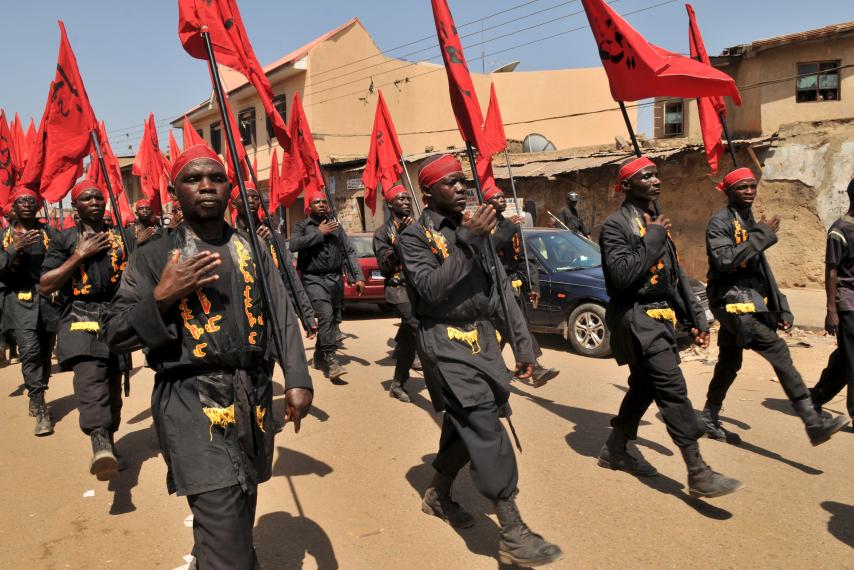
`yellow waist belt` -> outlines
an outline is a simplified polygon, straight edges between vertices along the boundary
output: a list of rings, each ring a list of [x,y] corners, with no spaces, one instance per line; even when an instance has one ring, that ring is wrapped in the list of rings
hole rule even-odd
[[[671,322],[674,326],[677,324],[677,320],[676,315],[674,310],[670,308],[661,308],[659,309],[650,309],[646,311],[646,315],[655,320],[665,322]]]
[[[523,282],[521,279],[516,279],[511,282],[511,284],[516,290],[521,289]]]
[[[725,309],[727,313],[739,315],[742,314],[756,313],[756,308],[754,303],[733,303],[725,305]]]
[[[82,331],[96,333],[100,331],[100,326],[98,322],[90,321],[85,321],[83,322],[79,322],[71,323],[70,328],[71,331]]]
[[[33,296],[32,292],[28,291],[26,292],[21,292],[17,293],[17,297],[19,301],[27,302],[31,302],[33,300]]]

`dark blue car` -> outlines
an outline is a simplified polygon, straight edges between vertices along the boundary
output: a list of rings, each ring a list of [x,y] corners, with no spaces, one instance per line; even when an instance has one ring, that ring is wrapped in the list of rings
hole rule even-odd
[[[536,257],[540,264],[540,279],[541,299],[537,309],[533,309],[528,301],[526,309],[532,332],[561,334],[580,355],[602,358],[610,355],[610,334],[605,323],[605,311],[609,298],[606,293],[600,251],[598,245],[573,231],[535,228],[523,230],[529,255]],[[709,322],[713,322],[714,318],[708,306],[705,284],[689,277],[688,282],[704,309]],[[688,331],[677,327],[677,337],[690,343]]]
[[[524,230],[529,255],[536,257],[540,265],[540,279],[541,299],[537,309],[533,309],[529,302],[526,308],[532,332],[561,334],[579,354],[592,357],[607,357],[610,353],[609,332],[605,323],[605,309],[609,298],[605,289],[600,250],[596,244],[573,232],[563,230],[534,228]]]

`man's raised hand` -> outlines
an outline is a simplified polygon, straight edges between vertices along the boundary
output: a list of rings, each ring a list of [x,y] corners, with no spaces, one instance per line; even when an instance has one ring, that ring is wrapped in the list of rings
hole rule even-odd
[[[211,274],[221,263],[220,255],[206,251],[197,254],[183,261],[180,260],[180,250],[174,250],[161,274],[160,280],[154,290],[154,296],[155,300],[162,311],[168,310],[174,303],[192,292],[217,280],[219,276],[215,274]]]

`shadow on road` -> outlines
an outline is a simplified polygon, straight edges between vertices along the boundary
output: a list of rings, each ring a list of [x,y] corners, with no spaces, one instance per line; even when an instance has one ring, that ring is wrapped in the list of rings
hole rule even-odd
[[[511,385],[511,390],[520,397],[526,398],[558,416],[574,424],[575,429],[566,436],[567,444],[580,455],[597,459],[601,447],[608,437],[612,415],[558,403],[520,390]],[[674,496],[703,516],[717,520],[727,520],[733,516],[730,512],[683,493],[684,485],[660,473],[657,477],[637,478],[639,482],[662,493]],[[671,450],[655,442],[638,438],[635,443],[646,447],[665,455],[674,455]]]
[[[70,413],[77,407],[77,402],[74,395],[70,394],[52,401],[48,400],[48,405],[52,421],[54,425],[59,423]]]
[[[842,542],[853,548],[854,548],[854,506],[832,501],[826,501],[821,503],[822,508],[823,508],[832,515],[828,522],[828,532]]]
[[[300,452],[283,447],[278,447],[278,456],[273,468],[273,476],[279,476],[292,477],[308,475],[316,475],[323,477],[332,473],[333,468],[325,462],[315,459],[308,455]]]
[[[146,408],[146,409],[142,411],[130,419],[126,422],[128,425],[132,425],[140,423],[152,417],[152,413],[150,408]]]
[[[15,390],[10,393],[9,393],[8,397],[18,397],[24,395],[26,387],[25,383],[21,383]]]
[[[436,531],[449,533],[454,532],[465,542],[468,549],[472,553],[493,558],[497,558],[499,535],[499,527],[488,515],[494,513],[494,507],[475,488],[468,473],[468,466],[457,475],[452,493],[455,500],[474,517],[475,525],[468,529],[456,529],[435,517]],[[432,462],[435,458],[435,454],[423,456],[423,462],[413,467],[407,472],[406,477],[411,486],[416,490],[419,496],[423,496],[427,489],[434,473]],[[520,567],[501,564],[496,560],[497,567],[501,570]],[[412,504],[411,509],[420,509],[420,504]]]
[[[276,512],[264,515],[258,520],[253,533],[259,562],[265,568],[275,568],[283,570],[301,570],[307,554],[313,558],[318,570],[337,570],[339,566],[330,538],[316,522],[304,516],[294,516],[286,512]]]
[[[119,472],[119,476],[109,483],[109,490],[113,492],[113,502],[110,509],[110,515],[117,515],[129,513],[136,510],[132,497],[132,490],[138,485],[142,464],[146,461],[160,455],[160,449],[154,427],[152,423],[147,428],[128,433],[121,437],[116,443],[117,450],[124,458],[128,465],[126,470]]]

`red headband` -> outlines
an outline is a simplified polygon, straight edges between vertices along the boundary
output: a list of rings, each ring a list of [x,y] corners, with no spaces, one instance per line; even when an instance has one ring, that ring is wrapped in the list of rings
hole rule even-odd
[[[419,174],[419,185],[424,186],[432,186],[450,174],[462,172],[462,166],[459,160],[452,155],[445,155],[440,158],[430,163],[422,168]]]
[[[655,162],[644,156],[635,159],[620,168],[617,181],[614,190],[618,193],[622,191],[621,185],[622,181],[627,180],[644,168],[650,166],[655,166]]]
[[[79,196],[85,191],[94,189],[100,192],[102,196],[106,201],[106,195],[103,189],[95,182],[89,179],[84,179],[72,188],[71,194],[71,198],[72,202],[76,201]]]
[[[16,200],[21,197],[31,197],[36,199],[38,207],[40,208],[44,202],[43,198],[36,192],[24,186],[16,186],[13,190],[9,197],[8,203],[9,211]]]
[[[144,198],[139,200],[138,201],[135,207],[138,208],[144,206],[151,207],[151,203],[150,200]]]
[[[730,172],[724,177],[723,181],[716,186],[717,190],[722,192],[739,182],[748,179],[755,179],[756,177],[751,169],[745,167],[741,167]]]
[[[496,197],[503,192],[499,187],[495,186],[490,186],[484,189],[484,201],[488,201]]]
[[[310,204],[314,201],[318,199],[326,199],[326,196],[324,192],[317,190],[308,190],[307,188],[304,198],[304,212],[307,217],[310,212]]]
[[[384,197],[387,203],[391,203],[398,195],[407,193],[406,188],[402,185],[399,184],[394,186],[387,191],[384,191]]]
[[[173,183],[175,182],[183,169],[192,161],[203,159],[215,161],[224,167],[224,166],[218,155],[205,144],[200,143],[190,147],[181,153],[173,162],[170,174]]]
[[[231,194],[231,200],[237,200],[239,196],[239,186],[235,185],[232,189]],[[247,192],[252,191],[260,195],[260,194],[254,184],[250,182],[246,182],[245,185]]]

